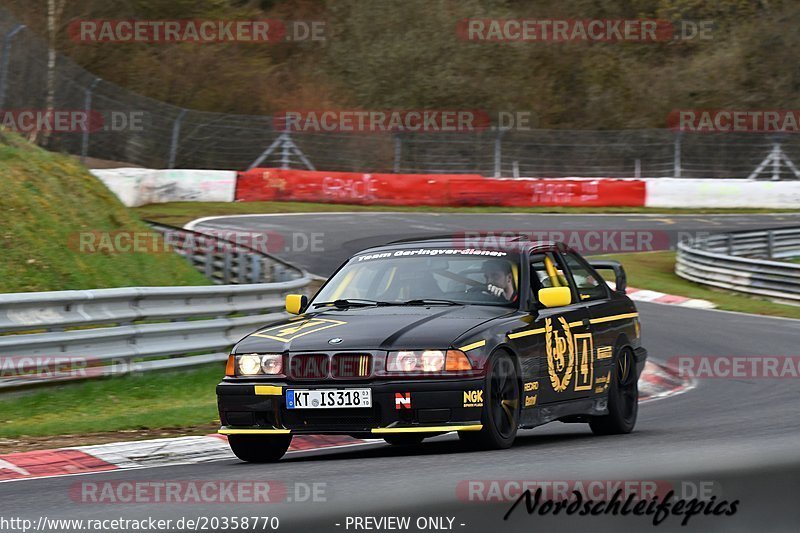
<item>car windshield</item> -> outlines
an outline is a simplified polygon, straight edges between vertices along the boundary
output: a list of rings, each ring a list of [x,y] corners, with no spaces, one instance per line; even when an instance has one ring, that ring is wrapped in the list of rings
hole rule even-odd
[[[503,251],[464,249],[437,249],[422,248],[383,251],[357,255],[338,271],[311,303],[311,309],[334,305],[342,306],[395,305],[462,305],[471,304],[482,305],[511,306],[516,304],[519,285],[519,254]]]

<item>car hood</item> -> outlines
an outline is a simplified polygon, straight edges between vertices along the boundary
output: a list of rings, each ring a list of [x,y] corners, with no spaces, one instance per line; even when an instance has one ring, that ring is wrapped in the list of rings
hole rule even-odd
[[[449,348],[453,341],[469,330],[489,320],[513,313],[512,308],[472,305],[468,306],[449,306],[367,307],[342,310],[333,309],[298,316],[269,325],[247,336],[236,345],[234,353],[301,351],[326,351]],[[338,342],[329,343],[330,339],[342,339]]]

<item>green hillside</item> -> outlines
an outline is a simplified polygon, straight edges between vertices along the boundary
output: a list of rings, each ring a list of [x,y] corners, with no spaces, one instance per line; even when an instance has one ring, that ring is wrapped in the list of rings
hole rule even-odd
[[[0,292],[20,292],[137,286],[201,285],[209,282],[183,259],[173,253],[124,253],[104,251],[90,254],[80,249],[80,237],[83,232],[132,231],[150,232],[149,228],[133,214],[97,179],[70,157],[48,152],[31,145],[19,137],[0,130]],[[94,236],[91,242],[99,245],[101,241]]]

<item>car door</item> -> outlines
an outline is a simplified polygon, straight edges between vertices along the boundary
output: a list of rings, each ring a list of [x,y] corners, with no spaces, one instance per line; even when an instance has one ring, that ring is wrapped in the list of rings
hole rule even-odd
[[[509,337],[517,343],[522,358],[523,376],[535,376],[535,380],[526,380],[523,384],[523,409],[541,405],[571,400],[586,396],[591,390],[591,367],[581,367],[578,351],[591,342],[589,315],[586,306],[579,298],[569,280],[568,272],[561,257],[555,252],[531,254],[529,271],[532,303],[529,318],[530,325],[523,330],[511,333]],[[559,307],[547,308],[539,302],[537,296],[540,289],[550,287],[569,287],[572,295],[570,304]]]
[[[615,324],[607,319],[615,314],[610,298],[610,289],[603,279],[583,258],[573,251],[563,251],[561,254],[568,269],[571,280],[574,284],[580,300],[587,310],[591,323],[589,330],[590,350],[586,354],[592,369],[592,378],[589,389],[585,389],[586,395],[601,395],[605,393],[608,387],[613,366],[613,350],[618,334]]]

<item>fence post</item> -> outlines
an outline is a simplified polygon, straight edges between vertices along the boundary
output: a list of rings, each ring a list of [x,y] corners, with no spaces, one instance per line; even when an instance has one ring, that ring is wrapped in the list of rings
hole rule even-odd
[[[401,153],[402,142],[399,134],[394,134],[394,162],[393,169],[394,173],[400,173]]]
[[[780,160],[782,155],[781,146],[777,141],[773,146],[772,154],[772,181],[780,181]]]
[[[501,143],[504,130],[501,128],[498,132],[494,142],[494,177],[498,178],[502,177],[502,158]]]
[[[678,131],[675,135],[674,140],[674,157],[673,168],[674,166],[673,175],[674,178],[681,178],[682,169],[681,166],[681,140],[682,132]]]
[[[289,169],[291,161],[290,156],[290,138],[288,133],[284,132],[281,136],[284,140],[281,146],[281,169]]]
[[[89,137],[89,125],[91,122],[90,117],[92,101],[93,91],[96,86],[102,79],[96,77],[85,91],[84,105],[84,109],[87,119],[86,126],[82,132],[81,153],[81,157],[80,159],[81,163],[85,164],[86,157],[88,156]]]
[[[10,59],[11,45],[11,41],[17,33],[27,26],[20,24],[15,27],[5,35],[3,45],[2,53],[0,56],[0,109],[2,109],[5,98],[8,69],[8,64]]]
[[[171,142],[169,158],[168,169],[173,169],[175,165],[178,144],[182,120],[188,111],[186,109],[182,109],[173,124],[173,126]]]

